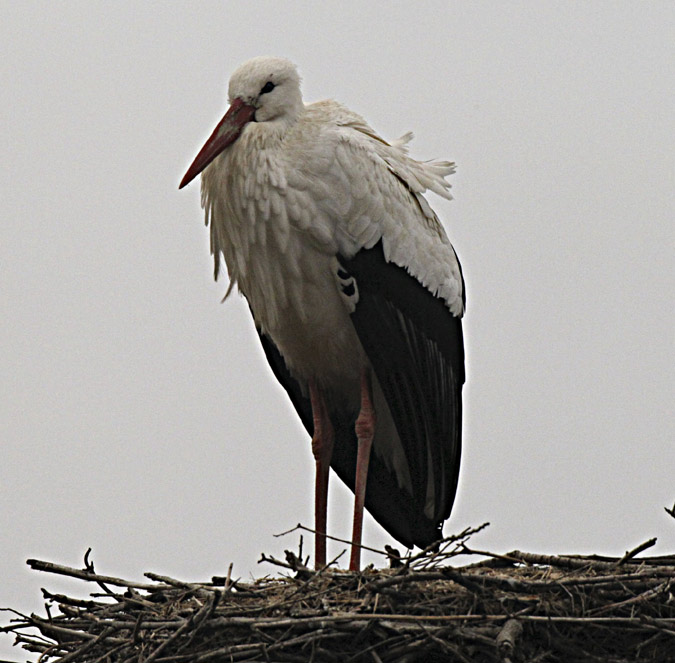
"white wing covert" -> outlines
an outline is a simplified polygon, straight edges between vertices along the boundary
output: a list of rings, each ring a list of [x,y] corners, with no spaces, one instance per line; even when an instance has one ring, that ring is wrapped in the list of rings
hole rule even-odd
[[[454,315],[463,314],[461,271],[452,247],[437,217],[423,196],[424,191],[430,190],[448,199],[450,185],[444,178],[454,172],[454,164],[446,161],[418,162],[407,155],[407,143],[413,138],[410,132],[391,145],[378,136],[361,117],[333,101],[324,101],[307,106],[303,129],[315,124],[321,131],[321,139],[313,143],[321,146],[306,155],[301,167],[288,174],[289,187],[296,190],[306,190],[312,194],[307,196],[315,207],[312,223],[327,232],[321,236],[327,250],[352,258],[359,250],[372,248],[381,238],[386,259],[404,268],[436,296],[440,296]],[[333,153],[333,159],[326,158],[327,153]],[[325,122],[327,114],[333,122]]]

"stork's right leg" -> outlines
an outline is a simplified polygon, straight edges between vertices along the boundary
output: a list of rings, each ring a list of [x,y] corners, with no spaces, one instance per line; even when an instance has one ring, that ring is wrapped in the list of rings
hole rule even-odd
[[[323,394],[312,378],[309,385],[314,431],[312,439],[312,449],[316,464],[315,503],[315,568],[320,569],[326,565],[327,496],[330,465],[334,442],[334,430],[328,414]]]
[[[361,376],[361,408],[355,424],[358,446],[354,490],[355,498],[351,553],[350,562],[350,570],[359,572],[362,534],[363,515],[370,454],[375,431],[376,416],[374,411],[371,379],[368,369],[363,369]]]

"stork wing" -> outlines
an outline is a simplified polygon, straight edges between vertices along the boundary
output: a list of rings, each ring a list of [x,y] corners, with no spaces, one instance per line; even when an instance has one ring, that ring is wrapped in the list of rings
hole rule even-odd
[[[407,509],[413,517],[400,532],[402,522],[391,526],[401,534],[408,535],[416,545],[425,546],[439,536],[442,522],[449,516],[456,492],[461,452],[462,386],[464,382],[464,353],[461,319],[453,315],[442,300],[436,297],[403,268],[385,260],[381,241],[371,249],[359,251],[351,260],[340,258],[340,264],[355,279],[358,289],[358,301],[351,316],[357,334],[370,361],[390,411],[376,413],[376,417],[391,416],[403,447],[412,490],[408,492],[399,488],[400,498],[408,503]],[[386,500],[368,508],[379,521],[388,520]],[[408,537],[396,536],[405,543]],[[369,482],[366,498],[368,504]]]
[[[388,411],[377,411],[378,421],[391,417],[404,449],[411,486],[403,485],[388,459],[373,452],[370,460],[365,506],[374,518],[396,539],[408,547],[425,547],[440,537],[442,522],[449,516],[456,491],[461,449],[461,390],[464,379],[464,357],[461,321],[450,313],[446,306],[401,267],[385,261],[381,241],[373,249],[363,250],[350,260],[340,258],[341,265],[355,278],[358,285],[359,299],[351,318],[388,404]],[[354,426],[358,412],[334,410],[330,413],[336,437],[331,466],[350,489],[354,491],[357,444]],[[259,332],[264,352],[275,375],[287,392],[308,433],[314,434],[310,401],[287,368],[283,358],[269,337]]]

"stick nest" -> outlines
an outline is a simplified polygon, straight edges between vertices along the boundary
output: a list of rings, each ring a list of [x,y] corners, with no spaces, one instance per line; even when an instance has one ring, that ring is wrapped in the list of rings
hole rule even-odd
[[[468,538],[482,527],[445,539],[438,548],[401,559],[389,549],[391,569],[367,569],[358,573],[337,570],[330,565],[319,571],[310,570],[302,558],[302,538],[299,555],[286,551],[286,562],[262,555],[262,561],[285,567],[285,575],[245,582],[228,577],[214,577],[210,582],[192,583],[147,573],[148,582],[133,582],[96,573],[87,553],[83,570],[28,559],[32,569],[70,576],[98,586],[86,600],[44,591],[46,616],[14,614],[9,624],[0,630],[13,633],[18,643],[41,663],[51,660],[63,663],[191,663],[237,661],[298,662],[316,661],[429,662],[596,662],[675,661],[675,555],[636,558],[654,539],[619,558],[573,555],[548,556],[517,551],[499,555],[468,548]],[[457,566],[459,556],[478,555],[482,561]]]

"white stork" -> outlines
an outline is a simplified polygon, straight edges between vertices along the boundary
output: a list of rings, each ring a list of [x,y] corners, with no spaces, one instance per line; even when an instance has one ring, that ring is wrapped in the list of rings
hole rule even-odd
[[[464,354],[461,321],[465,303],[463,278],[457,256],[437,217],[422,194],[428,190],[450,199],[445,177],[455,171],[450,162],[418,162],[407,155],[411,133],[389,144],[358,115],[332,100],[304,105],[296,66],[284,58],[258,57],[243,63],[230,78],[228,110],[184,176],[181,188],[202,172],[201,194],[218,278],[220,258],[223,254],[232,286],[236,283],[248,302],[267,358],[311,437],[316,466],[315,506],[316,568],[326,565],[326,511],[329,467],[356,493],[350,568],[359,570],[363,504],[379,523],[403,545],[425,547],[441,537],[442,523],[450,514],[457,487],[461,445],[461,392],[464,381]]]

